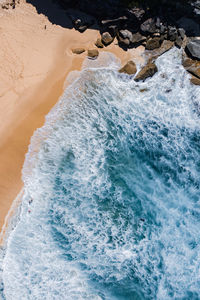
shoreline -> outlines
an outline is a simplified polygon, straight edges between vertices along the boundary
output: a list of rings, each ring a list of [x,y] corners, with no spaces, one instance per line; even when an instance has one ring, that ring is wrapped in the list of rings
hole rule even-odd
[[[7,45],[12,45],[10,51],[6,48],[0,52],[1,74],[1,93],[0,97],[1,105],[1,114],[2,124],[0,128],[1,135],[0,152],[0,169],[1,173],[0,198],[0,231],[5,229],[6,218],[12,206],[13,201],[17,196],[23,187],[23,183],[21,177],[21,172],[24,162],[25,154],[27,153],[31,138],[35,130],[44,124],[45,117],[52,107],[56,104],[63,93],[67,76],[72,71],[77,70],[81,70],[82,63],[87,55],[87,51],[82,54],[78,55],[72,53],[72,48],[83,47],[87,50],[89,49],[97,49],[94,44],[99,36],[99,31],[90,29],[83,33],[71,29],[63,28],[55,24],[51,24],[45,16],[37,13],[36,9],[31,4],[27,4],[24,0],[14,10],[0,11],[2,15],[0,21],[1,34],[0,38],[4,48]],[[115,42],[105,48],[97,50],[106,51],[113,53],[120,59],[122,64],[126,63],[130,59],[138,60],[144,48],[123,51]]]

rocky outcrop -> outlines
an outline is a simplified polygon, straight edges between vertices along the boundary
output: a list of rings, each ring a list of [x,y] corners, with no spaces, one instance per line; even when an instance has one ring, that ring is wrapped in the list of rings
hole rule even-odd
[[[190,41],[189,41],[186,46],[185,51],[187,52],[188,56],[192,57],[194,59],[200,60],[200,39],[194,39]]]
[[[158,71],[157,67],[154,63],[150,61],[150,62],[147,63],[136,76],[134,79],[136,81],[143,81],[148,78],[151,77]]]
[[[118,71],[121,73],[125,73],[129,75],[133,75],[136,74],[137,70],[135,63],[133,61],[129,61]]]

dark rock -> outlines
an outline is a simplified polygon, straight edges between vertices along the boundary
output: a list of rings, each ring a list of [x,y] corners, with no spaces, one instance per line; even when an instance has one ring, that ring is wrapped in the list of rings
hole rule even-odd
[[[103,48],[104,46],[100,38],[98,38],[95,44],[98,48]]]
[[[186,47],[185,49],[188,55],[189,56],[195,59],[196,59],[200,60],[200,41],[199,39],[195,39],[187,43]]]
[[[166,32],[167,32],[167,26],[166,26],[162,24],[160,24],[160,28],[158,29],[160,29],[160,33],[163,34]]]
[[[91,16],[77,10],[72,9],[68,9],[70,10],[67,10],[68,15],[71,20],[73,25],[75,29],[81,32],[85,32],[84,31],[95,23],[95,19]]]
[[[194,76],[192,76],[192,78],[190,80],[192,84],[196,85],[200,85],[200,79]]]
[[[183,28],[179,28],[178,31],[178,33],[182,40],[185,38],[185,30]]]
[[[134,79],[136,81],[143,81],[148,78],[153,76],[158,70],[156,65],[154,63],[150,62],[145,66],[141,69],[141,70],[136,76]]]
[[[150,38],[148,41],[147,39],[146,47],[144,47],[148,50],[153,50],[160,47],[161,41],[159,37],[154,37],[156,38]]]
[[[183,43],[183,41],[181,37],[179,35],[176,39],[175,43],[176,47],[181,48]]]
[[[141,8],[137,8],[135,7],[131,9],[126,10],[128,11],[127,12],[129,18],[133,17],[137,19],[139,21],[141,21],[142,20],[144,15],[145,15],[145,10]]]
[[[146,37],[142,35],[139,33],[134,33],[136,34],[132,34],[132,38],[131,42],[134,44],[140,44],[144,42],[145,40],[146,42]]]
[[[80,32],[83,33],[88,27],[88,25],[84,24],[86,25],[81,25],[81,20],[79,19],[75,21],[74,24],[74,28]]]
[[[176,27],[169,26],[168,29],[168,39],[171,41],[175,41],[177,38],[178,37],[178,33]]]
[[[106,46],[112,43],[114,39],[114,37],[108,32],[104,32],[103,34],[102,32],[101,39],[102,43]]]
[[[191,58],[185,58],[182,63],[184,67],[188,72],[197,77],[200,79],[200,61],[189,59]]]
[[[129,46],[132,40],[132,34],[129,30],[125,29],[126,30],[121,30],[119,31],[117,36],[118,40],[118,41],[120,44],[124,44],[125,46]]]
[[[102,20],[101,23],[103,27],[108,27],[114,25],[119,26],[117,27],[121,27],[121,26],[126,23],[128,18],[125,16],[123,16],[118,18],[112,19]]]
[[[91,58],[97,58],[99,54],[99,51],[96,49],[90,49],[92,50],[88,50],[88,57]]]
[[[178,26],[184,29],[185,31],[187,36],[199,36],[200,34],[200,25],[192,19],[191,18],[183,17],[181,18],[177,21]]]
[[[151,34],[155,32],[156,32],[156,26],[155,22],[153,18],[150,18],[148,19],[144,22],[141,24],[140,28],[143,33],[149,35],[147,34]]]
[[[118,32],[118,28],[117,25],[110,25],[107,29],[107,30],[110,34],[112,37],[116,36],[117,32]]]
[[[118,71],[121,73],[125,73],[129,75],[134,75],[137,71],[137,69],[135,63],[133,61],[129,61]]]
[[[86,51],[85,50],[84,48],[75,48],[71,50],[73,51],[72,52],[75,54],[80,54]]]

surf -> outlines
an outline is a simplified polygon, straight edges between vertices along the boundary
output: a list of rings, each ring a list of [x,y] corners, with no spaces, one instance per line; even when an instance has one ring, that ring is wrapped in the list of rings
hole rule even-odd
[[[45,125],[36,131],[32,139],[23,169],[24,191],[19,220],[10,234],[2,261],[2,294],[5,299],[121,299],[198,299],[200,286],[199,279],[199,237],[200,219],[199,192],[200,156],[199,135],[200,129],[199,108],[199,88],[190,84],[189,76],[181,65],[181,50],[173,49],[157,59],[158,73],[144,82],[136,83],[132,77],[118,73],[119,62],[112,55],[96,62],[85,63],[83,70],[71,76],[69,85],[58,103],[47,116]]]

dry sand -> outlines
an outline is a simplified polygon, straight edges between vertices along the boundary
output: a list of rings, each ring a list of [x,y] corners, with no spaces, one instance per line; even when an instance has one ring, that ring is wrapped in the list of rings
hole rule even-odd
[[[0,112],[0,209],[0,228],[2,228],[3,223],[13,201],[24,185],[21,178],[21,172],[25,157],[31,137],[36,129],[43,125],[45,116],[63,93],[63,84],[68,73],[72,70],[80,70],[82,63],[86,56],[86,52],[80,55],[76,55],[72,53],[71,48],[82,47],[89,49],[95,48],[94,44],[99,34],[97,30],[88,30],[82,34],[72,29],[64,28],[49,21],[47,17],[42,14],[38,14],[34,6],[25,2],[25,0],[21,0],[20,4],[14,9],[4,10],[0,9],[0,103],[1,107]],[[133,58],[139,59],[139,54],[143,51],[142,47],[138,50],[133,49],[126,52],[119,48],[116,41],[109,46],[99,51],[110,51],[120,58],[123,63]]]

